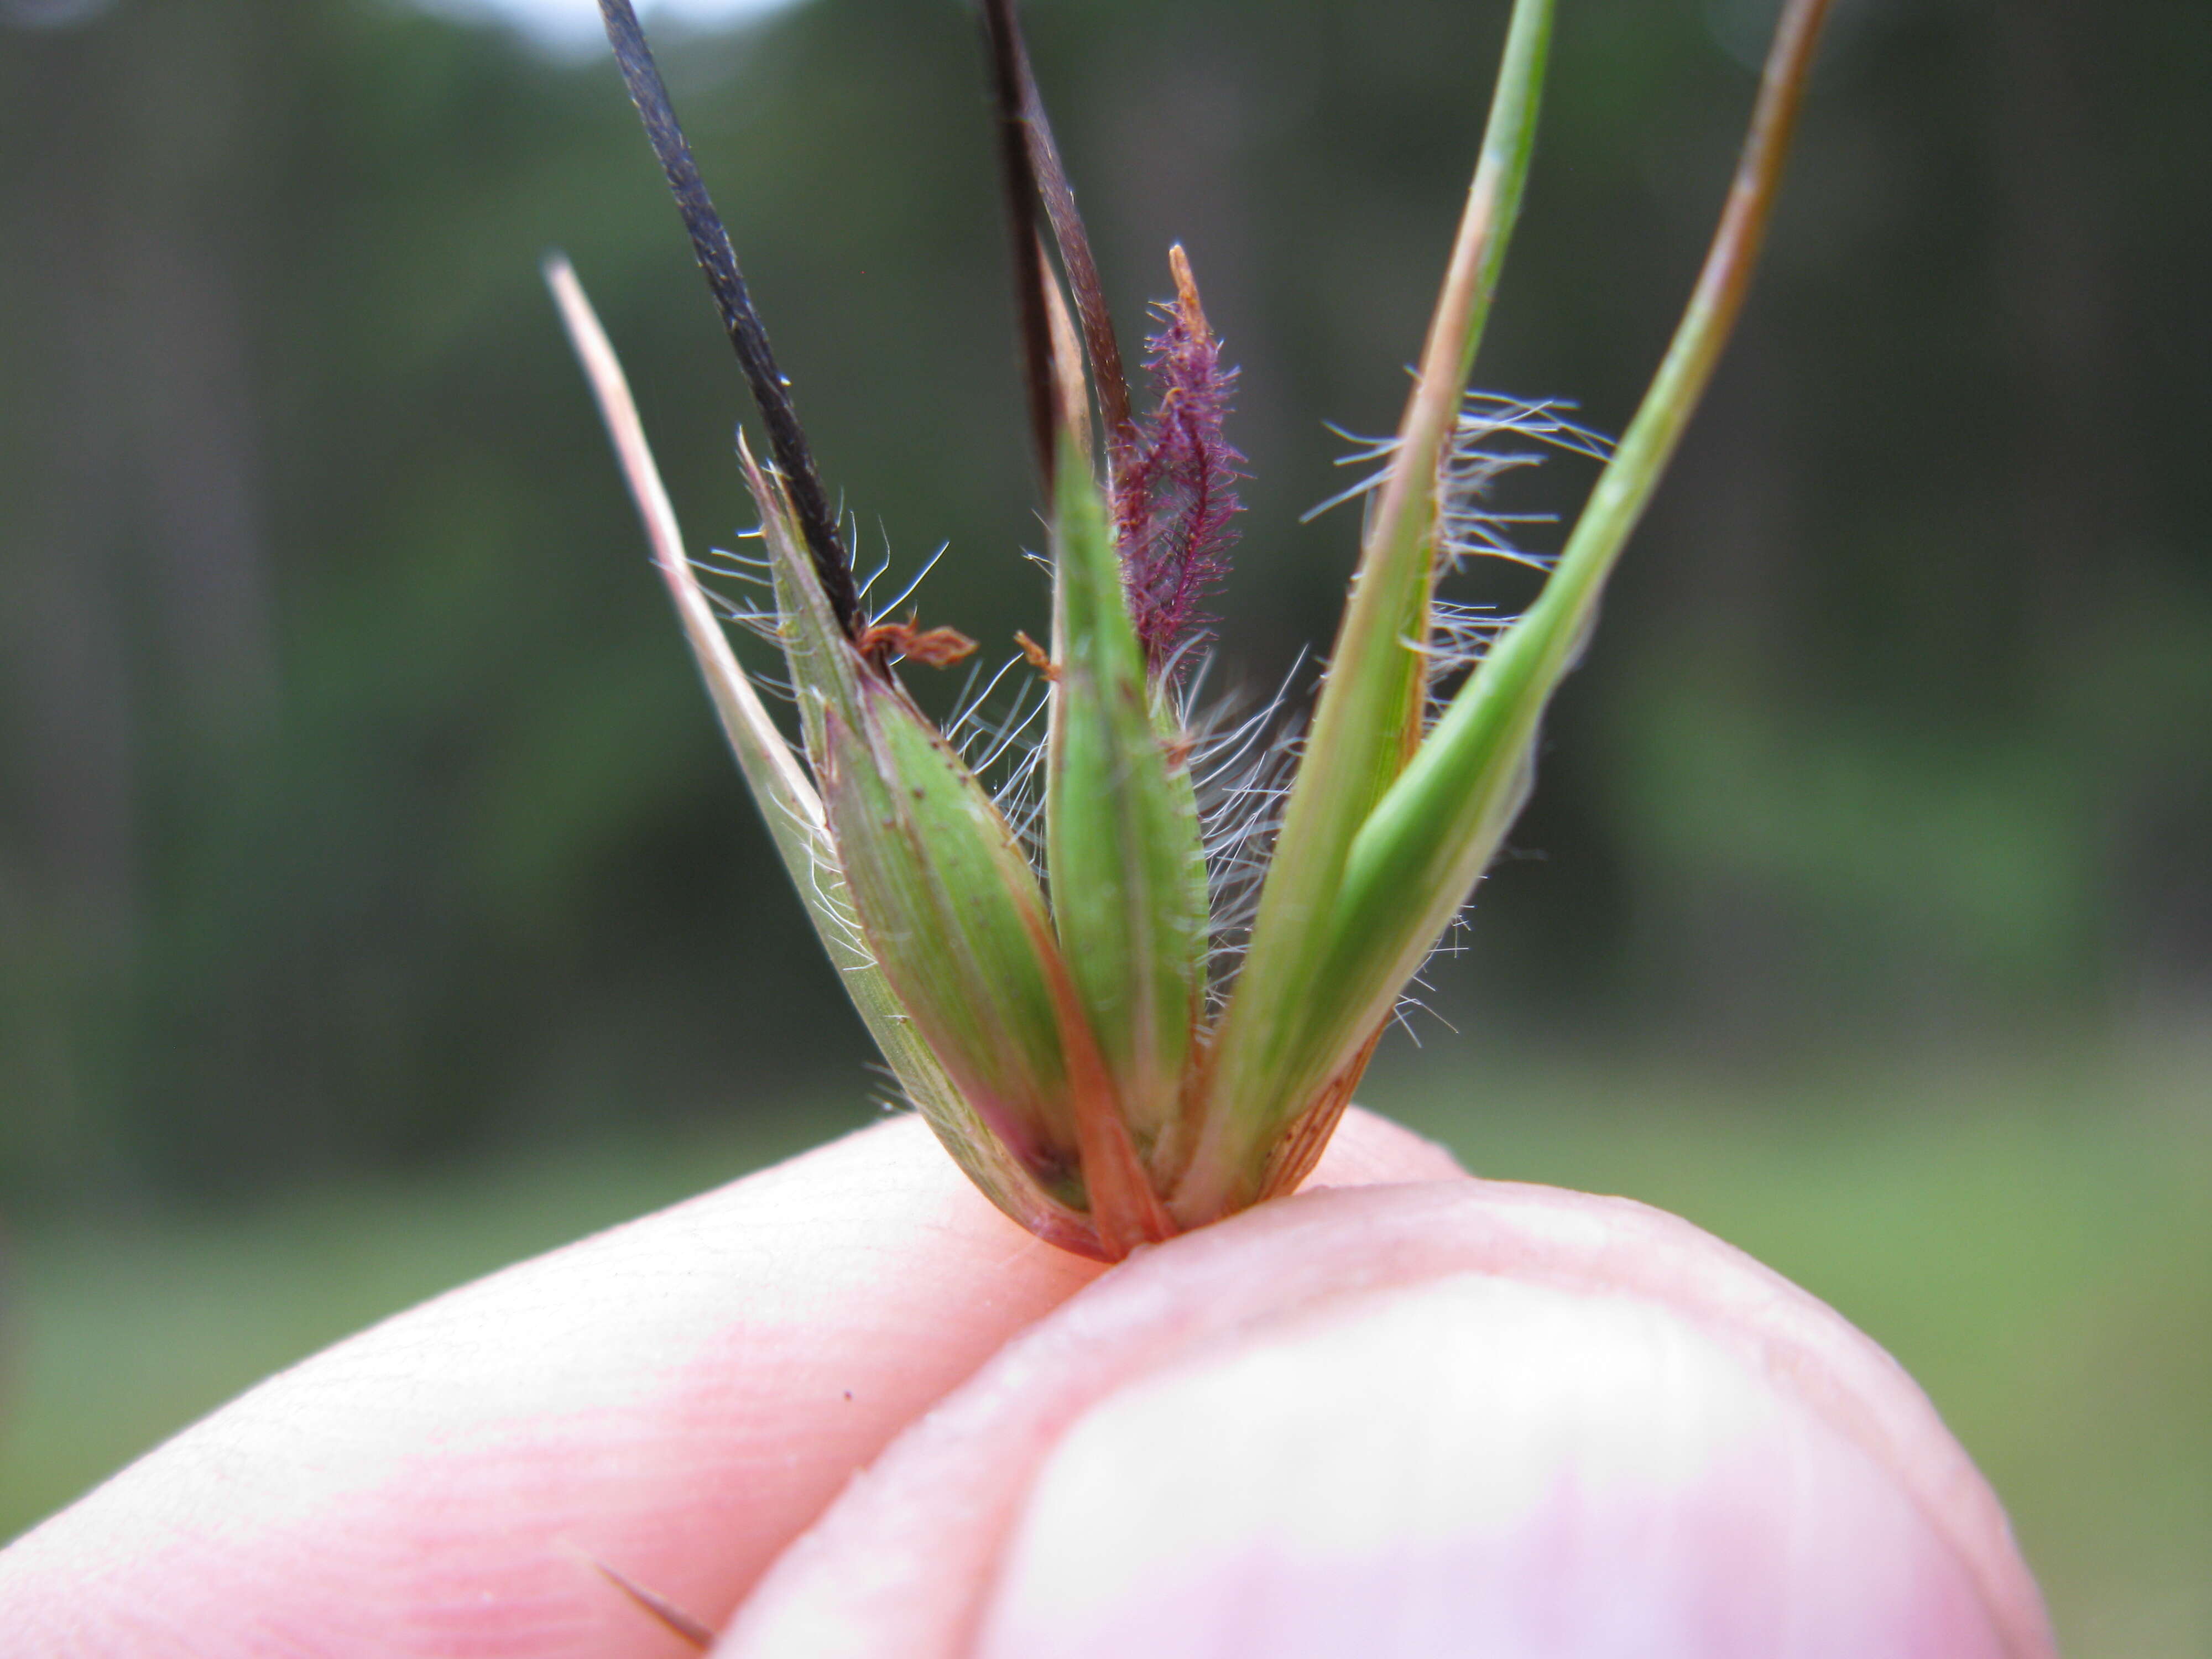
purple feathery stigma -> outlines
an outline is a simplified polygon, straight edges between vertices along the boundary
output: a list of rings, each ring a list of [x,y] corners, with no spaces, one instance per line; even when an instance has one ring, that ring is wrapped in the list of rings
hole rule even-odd
[[[1221,364],[1219,343],[1206,324],[1187,258],[1179,245],[1170,250],[1178,299],[1158,308],[1167,325],[1148,341],[1148,368],[1160,396],[1157,408],[1144,422],[1115,483],[1115,528],[1132,615],[1152,672],[1157,675],[1174,661],[1177,646],[1212,619],[1198,611],[1199,601],[1225,578],[1235,535],[1231,520],[1241,509],[1234,488],[1243,457],[1226,441],[1222,429],[1237,372]]]

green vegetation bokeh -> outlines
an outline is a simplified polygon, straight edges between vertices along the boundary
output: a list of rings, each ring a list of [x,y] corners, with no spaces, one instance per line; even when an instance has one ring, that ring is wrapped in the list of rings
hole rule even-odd
[[[0,0],[0,1192],[13,1284],[0,1312],[0,1537],[262,1372],[415,1297],[864,1120],[882,1085],[721,748],[536,270],[549,247],[568,252],[625,356],[691,539],[726,545],[749,520],[728,451],[744,394],[613,70],[384,0]],[[1840,11],[1747,320],[1554,717],[1534,804],[1419,1015],[1370,1092],[1485,1170],[1623,1191],[1682,1210],[1835,1299],[1920,1374],[2013,1504],[2077,1654],[2212,1654],[2212,531],[2209,151],[2200,123],[2212,9],[2075,0],[1864,0]],[[1214,683],[1270,687],[1334,626],[1355,520],[1298,515],[1338,487],[1339,435],[1393,426],[1470,165],[1505,8],[1495,0],[1035,0],[1037,59],[1128,339],[1182,240],[1244,381],[1233,434],[1254,472]],[[951,543],[921,603],[997,650],[1045,612],[980,65],[957,0],[811,0],[738,33],[669,37],[662,54],[834,489],[902,571]],[[1565,4],[1528,209],[1479,381],[1623,424],[1674,321],[1721,201],[1771,5],[1760,0],[1579,0]],[[1570,509],[1589,478],[1565,465],[1517,483],[1516,507]],[[1468,572],[1464,592],[1511,605],[1528,589],[1508,570]]]

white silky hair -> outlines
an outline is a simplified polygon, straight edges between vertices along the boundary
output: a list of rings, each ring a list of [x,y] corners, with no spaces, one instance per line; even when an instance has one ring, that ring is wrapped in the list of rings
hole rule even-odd
[[[1304,748],[1305,714],[1295,706],[1310,673],[1304,652],[1269,696],[1206,694],[1215,661],[1202,638],[1187,643],[1163,673],[1176,692],[1176,712],[1199,814],[1208,894],[1205,1024],[1218,1019],[1242,965]],[[1611,440],[1572,419],[1571,402],[1468,392],[1437,465],[1437,586],[1472,557],[1494,558],[1547,572],[1555,557],[1522,546],[1522,532],[1557,515],[1502,511],[1493,498],[1498,481],[1560,452],[1602,461],[1611,454]],[[941,729],[947,742],[988,793],[1034,870],[1044,879],[1042,757],[1052,687],[1024,651],[1007,657],[986,676],[982,662],[973,665]],[[1441,712],[1446,687],[1479,664],[1498,636],[1518,619],[1488,606],[1432,597],[1425,635],[1405,642],[1426,659],[1425,725]],[[718,550],[694,562],[700,573],[756,590],[736,596],[708,590],[721,615],[781,647],[789,645],[765,556]],[[1356,446],[1336,464],[1370,471],[1302,516],[1304,523],[1352,500],[1372,501],[1396,465],[1398,440],[1363,438],[1333,428]],[[872,619],[906,605],[948,549],[940,545],[887,603],[868,607]],[[844,943],[867,955],[859,922],[846,902],[834,907]],[[1416,975],[1394,1015],[1407,1030],[1425,982]],[[889,546],[860,589],[864,603],[892,568]],[[757,682],[788,702],[794,696],[787,681],[756,675]],[[1436,946],[1451,953],[1463,920],[1457,918]],[[816,876],[836,870],[835,849],[823,848]]]

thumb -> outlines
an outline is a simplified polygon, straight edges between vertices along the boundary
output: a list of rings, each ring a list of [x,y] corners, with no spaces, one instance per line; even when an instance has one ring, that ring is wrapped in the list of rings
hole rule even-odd
[[[1685,1223],[1629,1203],[1497,1182],[1311,1194],[1142,1254],[1049,1316],[902,1437],[777,1565],[732,1630],[722,1652],[942,1656],[1510,1655],[1717,1659],[1901,1655],[2038,1659],[2052,1653],[2039,1600],[1994,1498],[1917,1388],[1877,1347],[1814,1300]]]

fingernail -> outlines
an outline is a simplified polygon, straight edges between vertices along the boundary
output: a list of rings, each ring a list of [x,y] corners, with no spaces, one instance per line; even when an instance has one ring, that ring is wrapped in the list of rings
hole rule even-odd
[[[1869,1659],[1869,1655],[1994,1659],[2005,1651],[1957,1555],[1885,1469],[1792,1395],[1660,1304],[1630,1296],[1594,1296],[1472,1273],[1352,1297],[1250,1333],[1103,1399],[1079,1419],[1040,1469],[1011,1540],[975,1650],[992,1659],[1099,1656],[1510,1656],[1511,1659]]]

